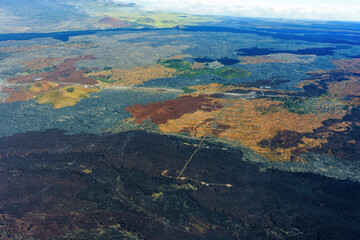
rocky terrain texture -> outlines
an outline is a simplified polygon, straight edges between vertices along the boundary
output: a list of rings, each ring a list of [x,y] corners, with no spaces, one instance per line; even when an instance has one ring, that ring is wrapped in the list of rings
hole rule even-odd
[[[31,132],[0,138],[0,158],[1,162],[0,175],[0,239],[80,239],[91,238],[114,239],[213,239],[241,239],[245,238],[276,239],[358,239],[360,235],[358,225],[360,218],[358,203],[360,199],[360,184],[354,182],[342,181],[311,174],[289,173],[276,170],[261,171],[261,165],[242,161],[243,155],[240,150],[209,143],[209,148],[198,151],[196,157],[184,172],[184,180],[169,178],[177,175],[187,159],[196,149],[197,141],[146,133],[142,131],[133,131],[110,135],[65,135],[62,131],[51,130],[44,132]],[[228,183],[231,187],[201,184],[188,179],[193,179],[208,183]]]

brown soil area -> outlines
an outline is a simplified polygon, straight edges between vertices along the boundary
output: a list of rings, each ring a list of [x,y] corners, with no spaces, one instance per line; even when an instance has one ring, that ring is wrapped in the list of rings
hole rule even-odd
[[[166,68],[160,65],[155,66],[141,67],[137,66],[129,70],[116,69],[104,70],[99,72],[87,74],[88,77],[94,76],[101,77],[105,77],[109,76],[109,80],[115,83],[105,83],[101,82],[102,85],[106,86],[110,85],[123,86],[132,86],[136,85],[141,84],[146,81],[148,81],[152,79],[161,78],[171,77],[177,70]]]
[[[25,87],[20,86],[16,87],[7,87],[2,89],[2,92],[10,93],[6,98],[4,103],[8,103],[20,101],[27,101],[33,99],[37,96],[53,89],[58,86],[58,84],[52,83],[50,83],[45,81],[43,82],[39,82],[29,85]]]
[[[75,58],[66,59],[63,63],[58,64],[53,71],[49,72],[41,73],[37,73],[24,76],[15,76],[8,79],[8,83],[32,83],[37,81],[34,79],[40,78],[45,81],[53,82],[74,83],[79,83],[92,85],[98,83],[94,79],[84,76],[85,70],[76,70],[76,67],[74,65],[77,61],[84,60],[91,60],[96,59],[91,55],[87,55],[87,56]]]
[[[19,101],[27,101],[34,98],[33,97],[33,96],[25,91],[26,87],[16,87],[12,88],[5,88],[1,91],[6,92],[11,94],[7,96],[5,100],[5,103],[9,103]]]
[[[360,73],[360,59],[356,59],[356,58],[354,59],[343,59],[333,60],[332,63],[337,66],[337,70],[340,71],[359,73]]]
[[[121,20],[111,17],[107,17],[97,22],[100,24],[105,25],[110,25],[114,27],[125,27],[129,26],[129,22],[127,21]]]
[[[51,67],[64,60],[64,58],[40,58],[32,60],[29,61],[25,61],[24,64],[25,65],[27,66],[27,69],[31,71],[38,70],[48,67]]]
[[[158,102],[145,105],[136,104],[132,107],[127,107],[126,110],[137,119],[134,121],[137,123],[142,123],[146,119],[151,119],[151,121],[157,124],[163,124],[170,120],[179,118],[185,114],[192,113],[196,111],[201,109],[206,112],[210,112],[222,108],[222,105],[216,102],[213,102],[213,99],[208,97],[205,95],[198,96],[184,96],[177,99],[165,101],[166,102]]]

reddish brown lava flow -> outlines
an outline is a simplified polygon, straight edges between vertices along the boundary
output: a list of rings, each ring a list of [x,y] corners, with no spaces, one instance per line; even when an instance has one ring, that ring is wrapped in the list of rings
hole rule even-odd
[[[25,87],[16,87],[12,88],[5,88],[1,91],[4,92],[10,93],[10,95],[6,98],[5,102],[8,103],[19,101],[26,101],[32,99],[32,96],[25,91]]]
[[[213,98],[210,98],[205,95],[198,96],[184,96],[177,99],[170,100],[163,102],[158,102],[145,105],[136,104],[132,107],[127,107],[126,110],[137,119],[134,121],[137,123],[142,123],[146,119],[151,119],[151,121],[157,124],[162,124],[166,123],[169,119],[178,119],[183,115],[188,113],[192,113],[198,110],[206,111],[209,112],[217,109],[221,109],[223,107],[220,103],[213,102]]]
[[[84,60],[92,60],[97,59],[90,55],[86,55],[88,56],[67,59],[62,63],[56,66],[54,70],[50,72],[41,73],[37,73],[24,76],[15,76],[8,79],[8,83],[32,83],[38,81],[35,79],[39,78],[43,81],[55,82],[72,83],[79,83],[92,85],[93,84],[97,84],[97,81],[91,78],[83,76],[84,70],[76,70],[76,67],[74,65],[77,61]]]

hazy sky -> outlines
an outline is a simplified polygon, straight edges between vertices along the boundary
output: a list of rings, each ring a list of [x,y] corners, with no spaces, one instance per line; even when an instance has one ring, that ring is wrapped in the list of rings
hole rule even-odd
[[[207,14],[222,15],[244,17],[286,18],[293,19],[310,19],[333,20],[345,20],[360,21],[360,0],[255,0],[249,1],[251,0],[132,0],[137,4],[144,7],[147,10],[159,10],[183,12],[193,14]]]

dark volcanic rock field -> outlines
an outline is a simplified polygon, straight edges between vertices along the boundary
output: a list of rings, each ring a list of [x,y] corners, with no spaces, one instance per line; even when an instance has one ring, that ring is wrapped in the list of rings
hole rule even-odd
[[[0,239],[141,239],[342,239],[360,239],[360,212],[358,205],[360,198],[360,184],[348,181],[342,181],[311,174],[291,173],[274,170],[261,171],[259,165],[242,161],[242,151],[212,144],[207,148],[202,148],[196,155],[182,176],[210,183],[228,183],[234,187],[208,186],[186,180],[178,180],[165,177],[161,175],[164,170],[168,170],[167,176],[177,176],[183,165],[196,148],[194,141],[136,131],[125,132],[113,135],[67,135],[58,130],[49,130],[45,132],[29,132],[0,139]]]

